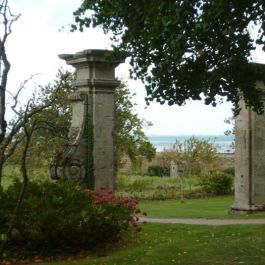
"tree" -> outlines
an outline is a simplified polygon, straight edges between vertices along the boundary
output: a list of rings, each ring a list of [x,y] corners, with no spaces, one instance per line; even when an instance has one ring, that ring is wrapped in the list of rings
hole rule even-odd
[[[193,136],[186,140],[182,143],[176,140],[176,141],[172,148],[164,151],[161,155],[158,160],[161,165],[165,167],[170,168],[171,161],[174,161],[183,172],[183,176],[188,177],[195,175],[207,174],[214,169],[217,156],[217,150],[213,143],[208,140],[199,139]]]
[[[28,162],[32,169],[39,168],[40,163],[48,164],[53,154],[65,144],[68,140],[68,133],[71,123],[71,113],[70,102],[68,98],[69,93],[75,90],[72,84],[74,75],[67,71],[59,70],[54,84],[49,84],[41,89],[40,104],[46,104],[52,100],[52,104],[35,117],[45,127],[41,128],[34,134],[29,150]],[[115,95],[115,124],[116,164],[118,167],[122,165],[122,158],[127,154],[133,164],[137,164],[141,157],[145,157],[150,160],[155,156],[155,149],[148,139],[143,131],[143,126],[149,126],[152,124],[139,118],[134,111],[135,104],[132,103],[132,95],[125,84],[121,84],[116,90]],[[20,151],[13,158],[13,163],[17,163]]]
[[[3,167],[7,160],[9,160],[15,152],[19,145],[26,144],[22,147],[23,151],[26,147],[26,151],[21,152],[22,157],[19,160],[21,167],[21,172],[23,176],[25,173],[22,164],[26,163],[24,155],[28,152],[29,143],[32,138],[33,132],[39,128],[41,124],[36,120],[36,116],[42,111],[52,105],[53,99],[39,104],[38,92],[33,93],[32,97],[27,100],[26,99],[20,100],[21,93],[28,85],[34,76],[27,79],[22,82],[16,91],[12,92],[7,90],[8,77],[11,65],[6,52],[6,46],[8,38],[12,32],[12,25],[19,19],[20,15],[14,15],[11,11],[8,0],[0,0],[0,79],[0,186],[1,184]],[[13,113],[12,120],[7,121],[6,114],[7,110]],[[6,103],[7,94],[9,95],[10,102]],[[56,95],[57,91],[54,91],[54,95]]]
[[[265,51],[265,5],[263,0],[187,0],[163,1],[141,0],[114,0],[110,1],[90,0],[83,0],[79,9],[74,12],[75,22],[72,26],[73,30],[82,30],[86,27],[93,26],[101,26],[105,32],[112,32],[113,48],[117,55],[131,54],[130,63],[132,67],[131,77],[141,79],[145,84],[147,93],[146,102],[156,99],[161,105],[166,102],[170,105],[174,104],[183,105],[187,99],[204,100],[205,104],[217,105],[219,95],[234,103],[236,114],[239,110],[238,102],[241,95],[244,98],[246,105],[251,107],[254,111],[261,113],[265,110],[261,99],[261,91],[255,87],[257,79],[265,81],[264,68],[251,63],[251,53],[260,45]]]
[[[56,150],[60,149],[68,140],[68,132],[71,122],[71,110],[69,105],[68,94],[74,89],[71,85],[73,78],[72,73],[60,69],[54,81],[45,86],[40,86],[39,97],[38,102],[36,102],[36,109],[41,105],[46,105],[47,107],[35,115],[33,119],[30,120],[31,123],[37,121],[39,125],[37,131],[32,136],[32,140],[29,145],[28,155],[28,159],[27,163],[32,174],[35,169],[37,169],[40,175],[40,165],[44,166],[50,163],[52,157]],[[23,140],[20,145],[18,145],[16,153],[9,159],[9,164],[15,165],[19,163],[24,144]]]
[[[136,113],[134,113],[134,105],[136,105],[132,103],[133,94],[131,94],[127,86],[123,83],[115,90],[115,132],[116,154],[116,159],[117,167],[120,167],[122,164],[122,158],[127,154],[135,167],[140,162],[142,157],[144,157],[150,160],[154,157],[156,152],[154,146],[150,143],[143,130],[143,127],[151,126],[151,123],[144,120],[140,119]]]
[[[189,176],[197,174],[197,175],[206,174],[210,171],[214,169],[217,156],[217,150],[213,143],[208,140],[201,140],[193,136],[182,143],[178,142],[178,141],[174,144],[173,149],[175,153],[175,162],[180,165],[183,169],[184,175]]]
[[[6,157],[5,152],[7,148],[5,147],[9,143],[5,144],[6,140],[7,129],[6,112],[6,92],[8,76],[10,69],[11,65],[8,59],[6,52],[6,44],[8,37],[12,31],[12,24],[17,21],[20,15],[15,15],[11,13],[8,3],[8,0],[0,0],[0,20],[1,24],[0,41],[0,183],[1,185],[2,171],[3,165]],[[11,142],[11,138],[8,142]]]

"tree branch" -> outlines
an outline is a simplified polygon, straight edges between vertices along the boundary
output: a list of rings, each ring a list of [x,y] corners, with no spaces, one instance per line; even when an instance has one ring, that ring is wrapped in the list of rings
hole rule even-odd
[[[12,24],[16,21],[17,21],[21,14],[17,15],[13,15],[10,10],[8,3],[8,0],[3,0],[0,5],[0,17],[2,17],[3,21],[2,20],[3,28],[3,34],[0,38],[0,64],[3,64],[3,69],[4,70],[0,69],[0,144],[4,139],[6,134],[6,130],[7,124],[5,119],[6,103],[6,89],[8,77],[8,74],[11,66],[6,54],[6,50],[5,46],[7,38],[11,33]]]

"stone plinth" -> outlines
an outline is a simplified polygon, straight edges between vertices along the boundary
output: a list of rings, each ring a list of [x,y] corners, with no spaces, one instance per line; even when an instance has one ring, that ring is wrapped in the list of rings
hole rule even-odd
[[[73,114],[71,127],[69,132],[72,142],[67,145],[64,151],[56,156],[51,166],[51,175],[54,180],[60,178],[65,179],[73,178],[87,183],[90,188],[97,189],[103,188],[107,190],[113,190],[114,188],[116,170],[114,160],[114,92],[119,83],[115,78],[115,67],[124,61],[114,61],[109,59],[110,51],[100,50],[86,50],[75,54],[69,54],[59,55],[60,58],[65,60],[67,64],[72,65],[76,70],[76,78],[72,85],[76,88],[76,92],[70,95]]]
[[[235,132],[235,174],[235,202],[231,208],[234,211],[248,211],[265,210],[265,114],[258,115],[245,106],[243,100],[241,103],[241,113],[236,117]],[[258,83],[258,87],[264,92],[264,103],[265,101],[265,88],[262,83]]]

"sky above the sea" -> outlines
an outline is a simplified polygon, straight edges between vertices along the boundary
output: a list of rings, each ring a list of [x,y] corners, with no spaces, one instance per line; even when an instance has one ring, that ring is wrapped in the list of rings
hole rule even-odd
[[[13,25],[13,31],[8,40],[7,47],[7,54],[12,66],[8,82],[8,89],[12,92],[16,91],[22,81],[28,78],[32,75],[37,74],[34,78],[34,85],[40,84],[45,85],[53,80],[60,67],[66,68],[65,62],[58,58],[58,54],[73,53],[86,49],[110,49],[110,41],[108,36],[103,34],[103,31],[99,29],[88,29],[81,33],[79,32],[71,33],[69,25],[73,22],[72,12],[79,6],[80,1],[76,0],[9,0],[11,10],[16,14],[20,13],[22,17]],[[139,81],[134,81],[129,79],[129,67],[128,60],[125,64],[121,64],[116,70],[116,75],[127,83],[132,93],[136,93],[134,100],[138,105],[135,109],[139,116],[153,123],[152,127],[143,129],[149,135],[159,134],[166,135],[172,135],[185,134],[189,135],[212,134],[223,134],[225,130],[230,129],[229,125],[224,123],[224,119],[232,116],[232,105],[226,102],[216,107],[206,106],[201,102],[195,102],[189,101],[184,107],[160,105],[154,101],[148,108],[144,102],[145,92],[144,85]],[[258,62],[265,62],[265,55],[259,50],[254,56],[254,60]],[[25,99],[31,97],[33,90],[29,87],[22,95]],[[65,30],[61,30],[63,26]]]

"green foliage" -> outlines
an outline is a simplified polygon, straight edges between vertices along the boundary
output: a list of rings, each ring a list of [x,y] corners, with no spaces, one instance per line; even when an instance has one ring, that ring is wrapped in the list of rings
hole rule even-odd
[[[27,187],[24,200],[19,211],[19,215],[14,225],[11,239],[9,242],[8,248],[10,255],[20,255],[24,256],[37,255],[52,255],[64,252],[71,253],[82,250],[86,250],[112,242],[116,242],[129,227],[131,217],[135,210],[136,202],[126,198],[121,198],[115,197],[113,193],[101,191],[96,193],[86,190],[75,182],[66,181],[56,183],[46,182],[40,183],[34,182],[30,182]],[[12,212],[21,183],[16,182],[5,191],[0,190],[0,224],[0,235],[4,233],[11,217]]]
[[[214,1],[210,0],[178,1],[158,1],[154,5],[153,1],[133,0],[124,1],[120,0],[105,1],[93,0],[83,0],[79,9],[74,12],[75,24],[72,29],[82,31],[84,27],[99,26],[106,32],[111,32],[113,43],[117,56],[131,55],[132,77],[141,79],[146,85],[147,101],[155,99],[162,104],[166,102],[170,105],[174,104],[183,105],[187,99],[199,100],[204,99],[205,104],[217,105],[218,96],[226,96],[228,100],[234,103],[237,111],[240,91],[247,105],[251,106],[256,112],[262,112],[264,108],[261,99],[261,93],[255,86],[257,80],[264,80],[264,69],[248,62],[251,60],[251,53],[260,45],[265,51],[265,13],[263,0],[247,1],[238,0],[234,1]]]
[[[134,111],[135,104],[132,102],[133,96],[130,92],[128,88],[125,84],[121,84],[115,91],[115,131],[116,153],[116,159],[118,167],[122,165],[122,158],[127,154],[135,167],[141,162],[141,158],[144,157],[150,160],[154,157],[156,152],[154,146],[150,143],[142,128],[151,126],[151,123],[141,119],[138,116]]]
[[[233,167],[229,168],[227,168],[223,170],[222,171],[222,172],[227,174],[233,177],[235,177],[235,168]]]
[[[68,94],[73,90],[71,83],[73,79],[73,75],[67,71],[59,70],[54,82],[44,87],[40,87],[39,98],[38,104],[46,104],[49,102],[53,102],[50,106],[34,116],[34,120],[37,120],[40,125],[33,135],[31,143],[28,151],[27,164],[31,174],[34,169],[38,169],[42,166],[48,164],[54,154],[55,150],[61,149],[61,148],[66,142],[68,138],[68,131],[71,121],[71,110],[69,104]],[[20,164],[21,154],[24,143],[22,142],[17,148],[17,150],[13,156],[9,160],[9,164],[15,165]]]
[[[202,189],[206,194],[219,195],[224,195],[231,194],[233,190],[233,185],[234,183],[233,178],[229,173],[223,172],[212,172],[212,173],[206,176],[201,178],[201,180],[200,184],[202,188]]]
[[[177,141],[174,145],[173,149],[175,153],[175,162],[180,165],[183,169],[184,175],[199,175],[213,169],[215,165],[214,164],[217,157],[217,150],[213,143],[208,140],[201,140],[193,136],[187,140],[182,144]]]
[[[148,175],[153,176],[157,176],[161,177],[165,176],[169,176],[170,172],[169,173],[169,169],[168,167],[154,166],[149,166],[148,169]]]

